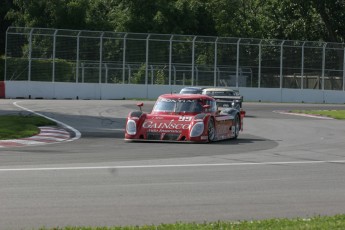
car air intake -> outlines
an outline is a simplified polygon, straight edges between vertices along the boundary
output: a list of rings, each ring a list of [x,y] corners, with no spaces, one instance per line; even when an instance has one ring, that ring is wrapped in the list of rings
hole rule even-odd
[[[171,133],[167,133],[163,134],[163,138],[161,139],[161,137],[162,133],[156,132],[148,132],[147,135],[147,139],[149,140],[164,140],[177,141],[179,139],[180,135],[181,134]]]
[[[181,134],[170,133],[166,133],[163,138],[163,140],[170,140],[174,141],[178,140],[178,139],[180,135]]]

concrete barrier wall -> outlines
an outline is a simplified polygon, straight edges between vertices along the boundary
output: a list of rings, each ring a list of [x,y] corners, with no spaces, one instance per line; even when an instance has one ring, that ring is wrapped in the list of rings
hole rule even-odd
[[[93,83],[63,83],[17,81],[6,81],[6,98],[25,98],[64,99],[115,99],[140,98],[155,99],[160,95],[166,93],[177,93],[185,86],[152,85],[103,84]],[[265,88],[239,88],[240,94],[244,96],[244,101],[265,102],[270,102],[325,103],[345,103],[345,91],[316,90],[306,89],[287,89]]]

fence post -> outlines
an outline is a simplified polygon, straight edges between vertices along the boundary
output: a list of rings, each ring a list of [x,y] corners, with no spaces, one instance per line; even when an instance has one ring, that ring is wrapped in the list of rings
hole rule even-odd
[[[99,52],[100,50],[99,65],[99,83],[102,83],[102,64],[103,48],[103,38],[104,32],[102,32],[100,38],[100,47]]]
[[[301,89],[305,88],[304,87],[304,54],[305,48],[304,50],[305,44],[305,42],[303,42],[301,56],[302,54],[301,61]]]
[[[78,59],[80,59],[79,55],[80,51],[80,37],[81,31],[79,31],[77,35],[77,48],[76,53],[77,51],[76,56],[76,83],[78,83],[79,79],[79,68],[80,62],[79,64],[80,60]]]
[[[127,32],[124,36],[123,41],[123,58],[122,69],[123,67],[122,76],[122,81],[124,85],[125,82],[125,73],[126,67],[125,69],[126,63],[126,39],[128,34]],[[130,75],[128,78],[128,85],[130,82]]]
[[[172,72],[171,74],[172,68],[172,40],[174,35],[171,35],[169,42],[169,87],[171,84],[171,80]]]
[[[172,66],[174,71],[174,85],[176,85],[176,67],[174,66]]]
[[[152,34],[148,34],[148,35],[146,39],[146,59],[145,74],[145,85],[149,84],[148,83],[148,72],[149,56],[149,39],[151,35]]]
[[[215,45],[214,49],[215,47],[214,60],[214,87],[218,86],[217,85],[217,51],[218,53],[217,48],[217,44],[219,37],[217,37],[215,41],[215,42],[214,46]]]
[[[194,74],[195,60],[194,61],[195,57],[195,41],[197,37],[198,36],[194,36],[192,43],[192,73],[191,86],[195,85],[194,84]]]
[[[106,63],[104,64],[105,68],[105,83],[108,83],[108,70],[109,72],[108,64]]]
[[[239,76],[239,56],[240,46],[239,48],[241,39],[240,37],[237,42],[237,48],[236,63],[236,88],[238,88],[239,84],[238,86]]]
[[[85,77],[85,68],[84,63],[81,63],[82,73],[82,83],[84,83]]]
[[[259,55],[258,60],[259,58],[258,69],[258,88],[262,87],[261,86],[261,64],[262,52],[262,48],[261,43],[262,45],[262,41],[261,39],[259,45],[258,43],[259,47]]]
[[[7,46],[8,36],[8,32],[10,27],[8,27],[6,31],[5,46],[5,61],[4,76],[4,81],[8,80],[7,79]]]
[[[280,89],[284,88],[283,87],[283,46],[285,42],[285,40],[283,40],[281,44],[281,48],[280,59]]]
[[[32,62],[31,64],[32,60],[32,36],[34,28],[33,30],[33,27],[30,31],[29,40],[29,49],[28,60],[29,58],[28,62],[29,60],[28,67],[28,81],[31,81],[31,66]]]
[[[324,77],[325,79],[325,54],[327,43],[324,43],[323,47],[322,62],[322,77],[321,75],[322,81],[321,79],[322,90],[324,90],[324,85],[325,81]]]
[[[195,70],[196,84],[194,85],[199,85],[199,80],[198,82],[199,78],[198,80],[199,75],[199,71],[197,66],[196,65]]]
[[[219,87],[220,85],[220,80],[221,72],[218,66],[217,68],[217,83]]]
[[[128,67],[128,84],[132,83],[131,82],[131,68],[129,64],[127,65]]]
[[[53,53],[52,62],[53,60],[52,66],[53,64],[52,69],[52,82],[55,82],[55,64],[56,48],[56,35],[58,31],[57,29],[56,29],[53,35]]]
[[[80,63],[79,56],[80,43],[79,45],[80,39],[81,30],[80,32],[79,30],[77,37],[77,53],[76,57],[77,55],[76,60],[77,58],[76,63],[76,67],[75,74],[76,72],[75,76],[76,74],[75,79],[75,83],[78,83],[79,81],[79,67]]]
[[[344,49],[343,64],[343,85],[342,83],[343,87],[343,91],[345,91],[345,47]]]
[[[150,65],[151,75],[151,85],[155,84],[154,83],[154,69],[153,65]]]

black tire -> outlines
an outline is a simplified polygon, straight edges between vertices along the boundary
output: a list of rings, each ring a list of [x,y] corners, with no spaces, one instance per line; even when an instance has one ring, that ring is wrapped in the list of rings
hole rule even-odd
[[[215,141],[216,132],[215,127],[214,121],[213,118],[211,118],[208,123],[208,141],[211,142]]]
[[[231,139],[237,139],[241,128],[240,118],[238,114],[235,116],[234,123],[233,127],[235,127],[234,134],[233,138]]]

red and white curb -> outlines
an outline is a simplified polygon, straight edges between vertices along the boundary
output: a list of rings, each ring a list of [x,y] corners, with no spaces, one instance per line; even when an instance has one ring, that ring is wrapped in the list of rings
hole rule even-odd
[[[37,135],[30,137],[18,139],[8,140],[0,140],[0,148],[13,147],[20,147],[29,146],[42,145],[46,144],[63,142],[67,141],[71,139],[71,134],[67,131],[64,129],[57,127],[53,127],[45,126],[43,127],[39,127],[40,131],[41,132]]]

